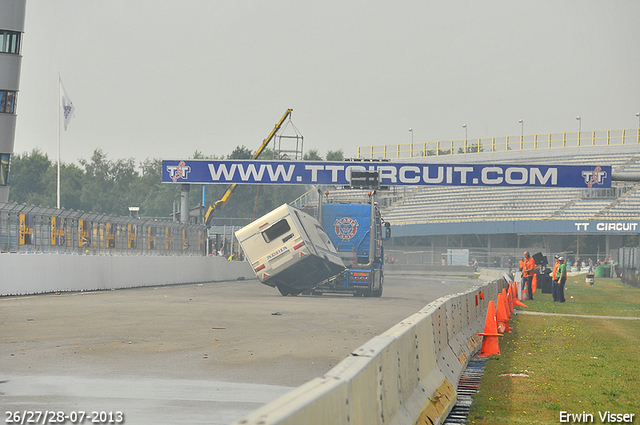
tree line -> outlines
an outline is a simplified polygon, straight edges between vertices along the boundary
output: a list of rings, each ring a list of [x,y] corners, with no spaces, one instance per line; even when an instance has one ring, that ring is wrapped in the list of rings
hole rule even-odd
[[[61,208],[116,215],[129,215],[129,206],[140,206],[139,216],[144,217],[169,218],[173,212],[174,200],[179,208],[181,185],[162,184],[162,159],[148,159],[137,163],[133,158],[112,160],[100,149],[96,149],[89,160],[79,159],[79,165],[72,163],[61,163]],[[56,207],[57,164],[37,148],[29,152],[13,155],[11,162],[9,202]],[[216,212],[215,218],[249,218],[258,217],[285,203],[293,201],[307,190],[306,186],[292,185],[239,185],[223,210]],[[205,206],[211,205],[223,196],[227,185],[206,185]],[[244,146],[238,146],[225,159],[251,159],[252,151]],[[202,204],[202,185],[191,185],[190,202],[191,207]],[[341,161],[344,155],[342,150],[327,152],[326,159],[332,161]],[[225,156],[205,155],[197,150],[190,159],[224,159]],[[323,160],[317,150],[310,150],[304,155],[303,160]],[[277,156],[271,149],[266,149],[259,159],[273,159]]]

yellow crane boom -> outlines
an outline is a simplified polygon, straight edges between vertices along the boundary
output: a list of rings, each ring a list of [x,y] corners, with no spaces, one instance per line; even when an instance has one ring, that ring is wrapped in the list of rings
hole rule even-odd
[[[224,208],[224,207],[236,188],[237,184],[234,183],[228,186],[224,194],[221,198],[208,208],[205,217],[205,224],[209,227],[209,223],[212,218],[216,210]],[[258,158],[266,148],[280,128],[281,128],[286,119],[289,118],[293,110],[288,108],[285,113],[275,126],[266,139],[264,139],[261,145],[252,156],[251,159],[254,160]]]

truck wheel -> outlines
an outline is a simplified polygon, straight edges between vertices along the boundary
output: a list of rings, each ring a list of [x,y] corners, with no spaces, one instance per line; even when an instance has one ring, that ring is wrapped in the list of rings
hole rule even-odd
[[[294,296],[298,295],[302,292],[289,287],[282,285],[277,285],[277,287],[280,292],[282,296],[290,296],[288,295]]]

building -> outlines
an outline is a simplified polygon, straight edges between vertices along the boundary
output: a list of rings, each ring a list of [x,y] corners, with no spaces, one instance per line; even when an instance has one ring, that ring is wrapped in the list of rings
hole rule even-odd
[[[20,74],[22,58],[21,53],[25,19],[26,0],[0,0],[0,202],[7,202],[9,195],[9,181],[10,161],[14,146]]]

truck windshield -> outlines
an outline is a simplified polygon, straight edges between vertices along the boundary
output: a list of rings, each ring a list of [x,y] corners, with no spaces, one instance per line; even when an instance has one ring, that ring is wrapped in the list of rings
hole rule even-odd
[[[291,230],[291,229],[286,219],[282,219],[267,229],[262,233],[264,239],[268,243],[277,238],[283,235],[287,232]]]

